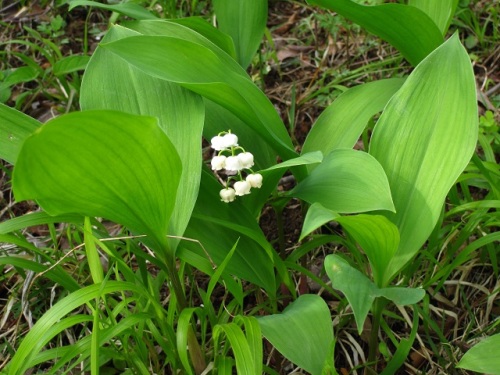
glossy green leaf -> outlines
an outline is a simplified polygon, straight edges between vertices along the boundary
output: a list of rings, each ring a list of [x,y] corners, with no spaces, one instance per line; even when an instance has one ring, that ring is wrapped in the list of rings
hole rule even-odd
[[[336,149],[324,158],[322,163],[317,166],[306,179],[302,181],[290,192],[291,196],[299,198],[311,203],[319,203],[326,208],[339,213],[348,213],[363,212],[375,210],[394,210],[388,182],[384,171],[378,162],[367,153],[348,149]]]
[[[144,19],[155,19],[158,18],[143,7],[138,4],[131,2],[124,2],[117,4],[110,5],[103,3],[95,1],[79,0],[71,0],[69,4],[69,11],[78,6],[89,6],[110,11],[119,13],[139,20]]]
[[[445,35],[447,31],[455,12],[456,8],[458,4],[458,0],[442,0],[438,1],[434,0],[409,0],[407,4],[418,8],[428,15],[434,22],[438,27],[443,35]]]
[[[400,246],[388,270],[386,281],[406,264],[421,247],[432,231],[439,217],[446,195],[469,161],[474,151],[477,140],[478,126],[475,82],[471,64],[467,53],[461,44],[456,34],[425,59],[415,70],[391,100],[375,126],[370,146],[370,152],[382,165],[388,177],[397,213],[383,213],[398,227],[400,234]]]
[[[388,101],[401,86],[405,80],[398,78],[389,79],[376,81],[354,87],[344,92],[327,108],[321,114],[309,132],[302,148],[302,154],[319,150],[325,155],[338,148],[351,148],[355,145],[368,122],[374,115],[383,110]],[[310,170],[314,169],[313,165]]]
[[[328,276],[332,282],[332,287],[341,291],[345,296],[353,311],[358,331],[361,334],[365,320],[371,307],[376,298],[383,297],[388,299],[399,305],[413,304],[419,302],[425,294],[424,289],[416,289],[399,287],[379,288],[366,276],[358,270],[350,265],[347,261],[337,255],[332,254],[325,257],[325,269]]]
[[[484,339],[467,351],[456,367],[477,372],[498,375],[500,374],[500,358],[498,354],[498,350],[500,346],[500,334],[497,334]]]
[[[181,163],[175,149],[154,118],[137,116],[110,111],[88,111],[61,116],[48,122],[24,142],[13,175],[13,189],[17,200],[35,199],[44,210],[53,215],[76,213],[92,217],[104,217],[126,226],[134,232],[149,235],[148,241],[158,250],[165,247],[169,221],[172,213],[181,171]]]
[[[237,60],[243,68],[247,68],[258,48],[262,39],[266,25],[268,9],[268,0],[255,0],[251,1],[241,0],[214,0],[213,5],[217,20],[218,28],[225,33],[232,37],[237,53]]]
[[[316,202],[311,205],[308,210],[305,217],[300,236],[299,241],[301,241],[309,234],[313,231],[325,224],[336,219],[340,216],[331,210],[327,209],[320,204]]]
[[[313,375],[321,375],[324,364],[328,356],[332,356],[331,349],[334,338],[330,309],[324,300],[319,296],[306,294],[301,296],[287,307],[282,313],[262,317],[258,319],[263,335],[282,355],[295,364]]]
[[[221,50],[210,49],[198,43],[171,37],[159,36],[134,36],[101,45],[152,76],[178,83],[231,111],[253,129],[274,149],[279,153],[283,160],[287,160],[296,156],[289,136],[273,105],[269,100],[242,71],[240,66]],[[161,54],[160,51],[169,51]]]
[[[382,287],[385,272],[397,249],[399,244],[399,233],[397,227],[384,216],[376,215],[365,215],[361,214],[352,216],[343,216],[336,219],[342,226],[359,244],[366,254],[370,262],[375,283],[380,287]]]
[[[443,42],[443,37],[439,29],[429,16],[417,8],[401,4],[385,4],[373,6],[367,6],[358,4],[350,0],[307,0],[311,4],[320,6],[334,11],[358,24],[370,32],[380,37],[388,42],[398,49],[402,54],[412,65],[416,65]]]
[[[200,143],[204,118],[204,104],[199,96],[173,83],[153,78],[134,67],[112,53],[99,47],[92,57],[82,81],[81,94],[81,106],[84,110],[89,109],[105,109],[116,110],[134,114],[157,117],[159,126],[167,135],[175,147],[182,161],[182,173],[169,231],[170,235],[179,236],[183,235],[195,204],[200,182],[200,174],[202,159],[202,149]],[[156,25],[164,32],[180,33],[187,30],[185,27],[171,24],[165,25],[160,21],[144,21],[135,23],[139,25],[149,25],[154,30]],[[103,42],[117,40],[138,33],[121,27],[114,27],[106,35]],[[177,243],[176,239],[171,239],[170,244],[174,248]],[[188,31],[184,35],[191,35]]]
[[[16,164],[17,157],[24,140],[38,128],[42,125],[40,122],[12,108],[0,103],[0,158],[12,164]]]

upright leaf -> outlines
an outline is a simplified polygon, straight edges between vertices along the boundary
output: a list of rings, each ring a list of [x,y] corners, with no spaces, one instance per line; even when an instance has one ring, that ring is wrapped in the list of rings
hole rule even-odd
[[[383,213],[398,227],[401,239],[399,248],[389,268],[386,281],[411,259],[429,236],[437,221],[447,193],[467,164],[473,154],[477,140],[478,128],[475,82],[471,64],[468,55],[456,34],[423,60],[388,104],[374,129],[369,152],[381,163],[388,177],[396,210],[396,213]]]
[[[263,335],[280,353],[295,364],[313,375],[321,375],[325,362],[329,356],[333,356],[331,350],[334,339],[330,308],[320,296],[307,294],[301,296],[291,304],[282,313],[262,317],[258,319]]]
[[[440,30],[428,15],[416,8],[401,4],[385,4],[373,6],[367,6],[358,4],[350,0],[308,0],[309,3],[321,6],[334,11],[358,24],[370,32],[380,37],[388,42],[398,49],[402,54],[412,65],[416,65],[443,42],[443,37]]]
[[[247,68],[259,46],[263,36],[267,21],[268,5],[268,0],[255,0],[251,1],[241,0],[214,0],[213,3],[219,29],[232,37],[237,53],[237,60],[243,68]]]
[[[432,0],[409,0],[408,3],[410,5],[418,8],[428,15],[434,22],[438,27],[443,35],[445,35],[447,31],[455,12],[456,8],[458,4],[458,0],[442,0],[438,1]]]
[[[84,76],[81,89],[81,106],[84,110],[89,109],[103,109],[116,110],[134,114],[152,116],[157,118],[160,127],[167,135],[174,145],[182,163],[182,173],[172,219],[170,224],[169,235],[182,236],[188,223],[195,203],[199,188],[202,157],[202,148],[200,142],[204,119],[204,107],[203,102],[199,96],[173,83],[151,77],[105,49],[98,47],[92,57]],[[127,37],[138,33],[122,27],[113,27],[104,38],[103,43]],[[182,31],[188,35],[184,26],[159,21],[137,22],[136,25],[163,25],[162,30],[177,33]],[[173,239],[169,242],[174,248],[177,240]]]
[[[181,172],[181,163],[174,147],[153,118],[137,116],[110,111],[88,111],[64,115],[48,122],[24,142],[13,175],[13,189],[17,200],[35,199],[48,214],[57,215],[71,213],[78,213],[83,215],[104,217],[126,226],[136,233],[149,235],[148,242],[158,250],[165,247],[169,221],[173,210]]]
[[[302,153],[305,153],[319,150],[325,155],[338,148],[352,148],[358,140],[371,117],[383,110],[388,101],[401,86],[405,80],[400,78],[391,78],[372,82],[357,86],[347,90],[343,93],[326,109],[321,114],[309,132],[302,148]],[[314,166],[308,169],[312,170]]]
[[[12,108],[0,103],[0,158],[12,164],[16,164],[17,157],[24,140],[38,128],[41,124],[40,122]]]

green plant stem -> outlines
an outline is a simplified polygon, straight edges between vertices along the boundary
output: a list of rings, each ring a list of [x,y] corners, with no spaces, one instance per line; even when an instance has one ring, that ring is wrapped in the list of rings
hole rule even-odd
[[[364,373],[366,375],[377,374],[377,361],[376,363],[378,352],[378,334],[380,327],[380,322],[382,318],[382,313],[385,306],[387,302],[381,298],[376,298],[373,304],[372,311],[373,315],[372,326],[371,332],[369,340],[369,354],[367,360],[368,364],[373,363],[373,368],[366,367]]]

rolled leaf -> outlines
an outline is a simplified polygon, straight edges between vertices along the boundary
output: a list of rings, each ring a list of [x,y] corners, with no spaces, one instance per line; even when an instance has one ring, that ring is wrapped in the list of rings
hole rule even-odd
[[[250,63],[261,42],[266,25],[268,9],[268,0],[255,0],[251,1],[243,0],[214,0],[213,3],[219,29],[232,37],[237,53],[237,60],[242,67],[246,69]]]

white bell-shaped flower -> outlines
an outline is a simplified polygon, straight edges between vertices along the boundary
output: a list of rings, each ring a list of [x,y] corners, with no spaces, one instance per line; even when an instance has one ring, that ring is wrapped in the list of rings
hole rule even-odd
[[[229,148],[238,146],[238,138],[235,134],[231,133],[226,133],[222,138],[222,142],[225,147],[225,148]]]
[[[255,174],[251,174],[247,175],[246,180],[250,185],[253,188],[260,188],[262,185],[263,180],[263,176],[261,174],[257,173]]]
[[[237,155],[240,161],[243,168],[251,168],[254,164],[254,155],[249,152],[243,152]]]
[[[219,192],[222,201],[226,203],[233,202],[235,199],[236,192],[235,191],[233,188],[224,188]]]
[[[239,171],[244,167],[242,167],[240,159],[236,156],[230,156],[226,158],[225,163],[225,167],[226,171]]]
[[[250,193],[251,186],[250,183],[244,180],[242,181],[238,181],[234,183],[234,187],[235,193],[237,196],[242,196]]]
[[[225,167],[226,156],[222,155],[217,155],[219,156],[214,156],[211,161],[211,164],[212,170],[217,171],[224,169]]]
[[[216,136],[211,139],[211,146],[214,150],[219,151],[226,149],[225,143],[223,137],[221,136]]]

